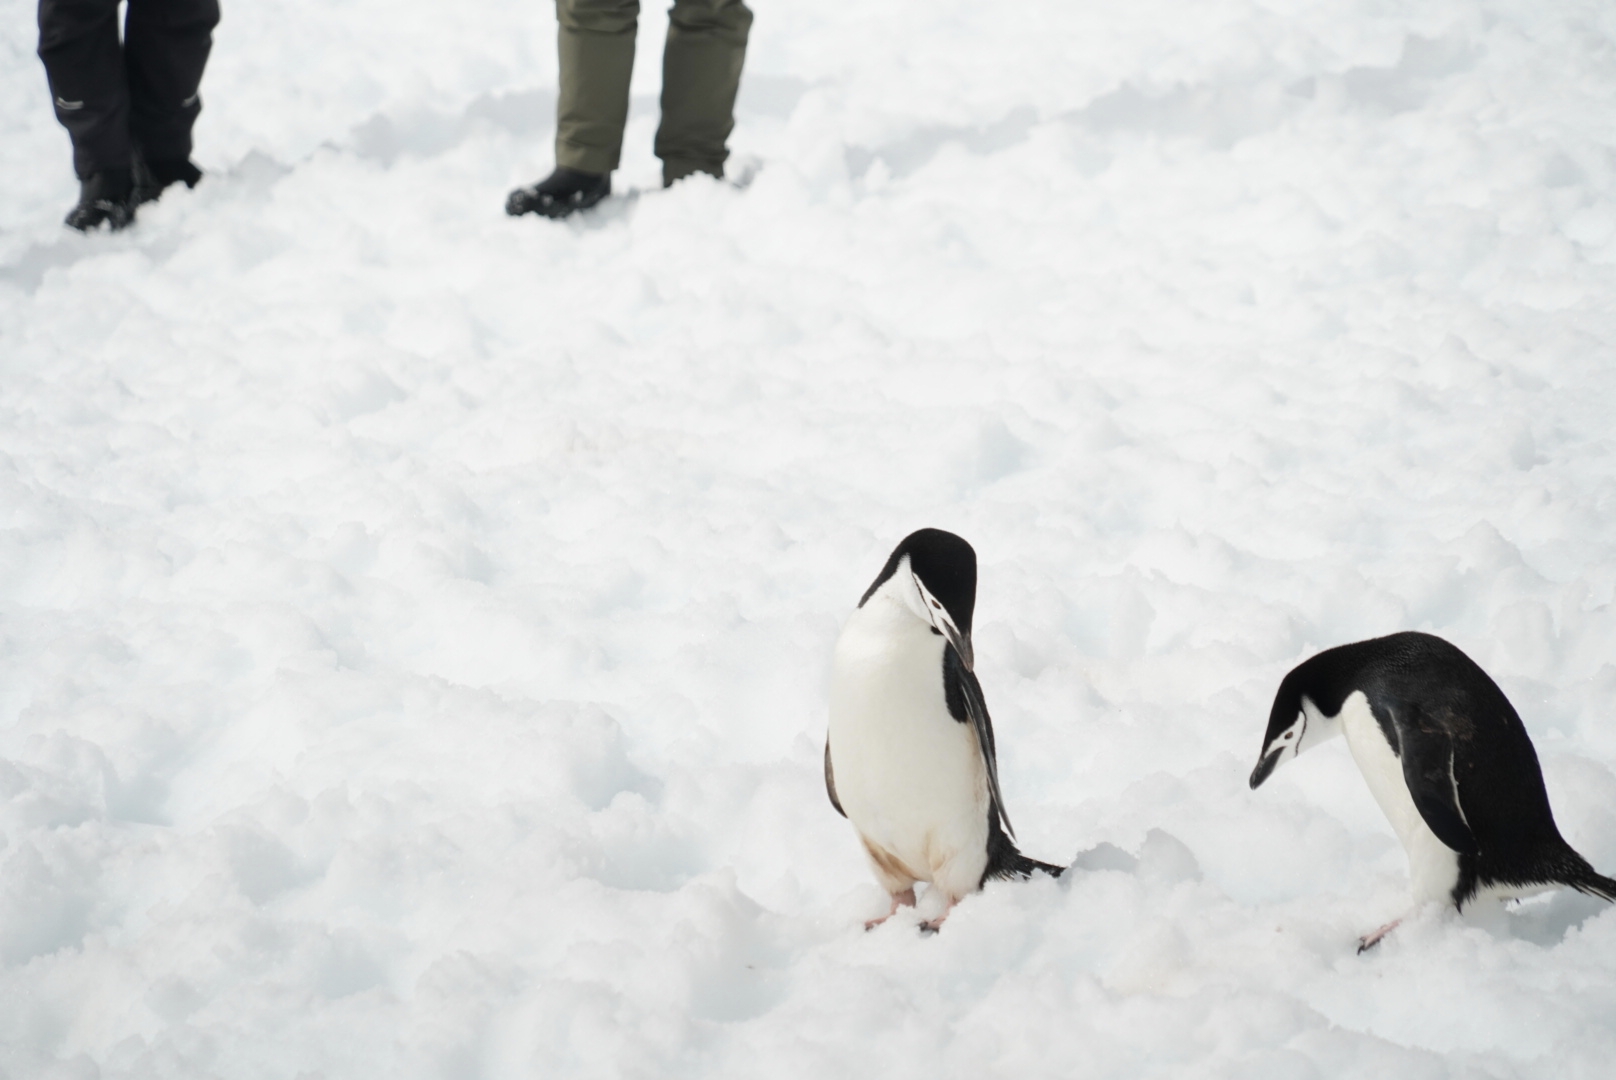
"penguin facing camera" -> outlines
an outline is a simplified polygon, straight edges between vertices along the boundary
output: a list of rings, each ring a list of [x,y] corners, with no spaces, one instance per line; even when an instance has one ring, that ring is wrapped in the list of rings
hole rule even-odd
[[[1058,877],[1063,868],[1028,858],[1017,849],[998,783],[993,729],[974,667],[971,631],[976,586],[976,553],[962,537],[936,529],[922,529],[905,538],[895,549],[847,621],[835,647],[831,678],[829,726],[824,762],[826,786],[832,806],[853,824],[878,880],[892,898],[888,914],[865,925],[871,929],[903,907],[915,905],[915,883],[926,882],[947,901],[944,911],[921,927],[934,932],[959,900],[991,879],[1025,878],[1040,870]]]
[[[1282,764],[1336,735],[1344,735],[1352,756],[1407,853],[1415,905],[1438,900],[1460,910],[1478,898],[1515,899],[1562,885],[1616,902],[1616,881],[1602,876],[1562,838],[1555,824],[1535,750],[1518,714],[1493,680],[1461,650],[1441,638],[1417,632],[1405,632],[1322,651],[1287,673],[1276,694],[1262,751],[1249,783],[1255,790]],[[1401,918],[1359,938],[1359,953],[1373,946],[1401,922]]]

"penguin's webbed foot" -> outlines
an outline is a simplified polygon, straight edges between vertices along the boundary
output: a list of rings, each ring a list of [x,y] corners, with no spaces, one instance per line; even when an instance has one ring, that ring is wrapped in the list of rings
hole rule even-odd
[[[916,899],[913,887],[898,893],[891,894],[891,905],[888,913],[881,917],[865,922],[865,930],[869,931],[880,925],[896,914],[900,906],[915,906]]]
[[[1403,920],[1399,918],[1359,938],[1357,953],[1361,954],[1377,945],[1385,937],[1398,926]]]

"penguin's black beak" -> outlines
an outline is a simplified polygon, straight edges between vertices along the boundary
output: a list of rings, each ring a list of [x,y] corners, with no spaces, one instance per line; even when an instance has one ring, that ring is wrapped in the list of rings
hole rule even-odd
[[[967,671],[974,671],[974,653],[969,635],[960,631],[946,607],[934,596],[917,575],[912,575],[918,597],[927,619],[935,630],[942,634],[954,648]]]
[[[1270,776],[1279,763],[1283,753],[1283,749],[1276,749],[1261,757],[1250,778],[1249,784],[1251,789],[1255,790]]]
[[[967,671],[974,671],[974,655],[971,640],[968,635],[962,635],[953,624],[945,615],[936,622],[946,638],[956,651]]]

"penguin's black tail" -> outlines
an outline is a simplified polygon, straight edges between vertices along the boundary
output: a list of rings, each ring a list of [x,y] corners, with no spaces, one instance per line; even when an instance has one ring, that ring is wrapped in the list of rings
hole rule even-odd
[[[996,867],[991,864],[984,876],[984,881],[990,878],[1000,880],[1025,880],[1031,877],[1034,872],[1041,871],[1056,879],[1061,876],[1065,868],[1028,857],[1016,850],[1010,859]]]
[[[1575,889],[1586,894],[1595,896],[1610,902],[1616,903],[1616,880],[1602,876],[1590,870],[1588,874],[1568,883]]]
[[[1562,841],[1562,849],[1551,872],[1545,875],[1542,880],[1557,881],[1586,894],[1595,896],[1610,902],[1616,902],[1616,881],[1603,876],[1596,872],[1590,863]]]
[[[1065,868],[1030,858],[1019,851],[1014,842],[1003,830],[995,814],[989,818],[989,834],[987,846],[987,863],[982,880],[1024,880],[1030,878],[1034,872],[1041,871],[1057,878],[1062,874]]]

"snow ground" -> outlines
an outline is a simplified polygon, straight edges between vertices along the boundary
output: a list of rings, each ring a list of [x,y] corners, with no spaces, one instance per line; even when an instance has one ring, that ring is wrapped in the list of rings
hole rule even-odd
[[[168,196],[125,235],[78,238],[58,224],[75,193],[33,48],[33,3],[0,0],[0,955],[0,1075],[10,1078],[884,1076],[1601,1077],[1616,1054],[1616,912],[1564,893],[1496,918],[1425,915],[1361,958],[1352,942],[1405,904],[1404,856],[1339,742],[1287,767],[1258,793],[1246,788],[1278,677],[1317,648],[1408,627],[1448,636],[1498,677],[1534,735],[1562,830],[1599,868],[1616,873],[1616,309],[1616,11],[1601,2],[1312,0],[1015,4],[761,0],[733,146],[752,183],[653,189],[659,12],[646,12],[621,197],[576,223],[506,219],[503,193],[547,171],[555,85],[551,12],[538,1],[226,3],[197,137],[204,185]],[[991,886],[926,940],[906,921],[860,930],[884,902],[820,783],[826,661],[840,622],[900,536],[927,523],[966,535],[982,558],[976,644],[1011,811],[1029,854],[1078,865],[1063,881]]]

